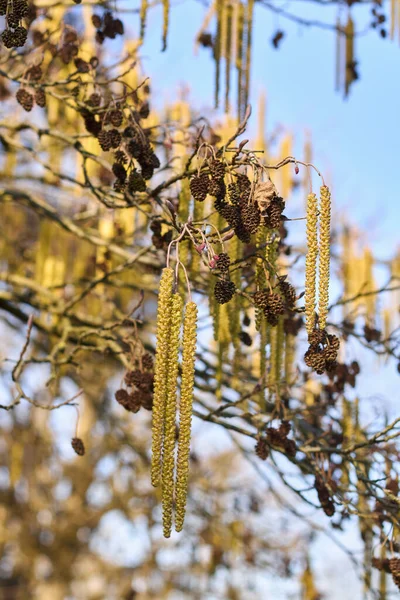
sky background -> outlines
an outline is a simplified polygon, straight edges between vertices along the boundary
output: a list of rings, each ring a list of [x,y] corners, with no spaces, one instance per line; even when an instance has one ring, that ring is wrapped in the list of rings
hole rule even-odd
[[[325,175],[333,190],[335,211],[341,213],[366,232],[369,243],[381,259],[393,255],[399,241],[398,163],[399,140],[398,76],[400,60],[400,49],[397,43],[382,39],[373,31],[357,39],[355,52],[359,65],[360,81],[353,83],[348,100],[334,90],[335,56],[335,34],[330,31],[300,26],[274,14],[266,8],[256,6],[255,10],[250,101],[254,110],[249,124],[250,130],[256,126],[258,96],[262,91],[267,95],[266,136],[280,124],[299,139],[298,151],[300,159],[305,130],[311,134],[313,149],[313,160]],[[223,113],[213,110],[214,68],[209,49],[200,49],[194,54],[194,40],[203,20],[205,9],[200,3],[189,1],[175,3],[171,15],[168,48],[165,53],[160,53],[162,24],[160,10],[150,11],[143,53],[144,72],[152,79],[153,100],[159,108],[167,101],[174,102],[182,84],[189,87],[191,104],[211,119]],[[312,554],[321,590],[327,600],[362,600],[361,587],[349,563],[348,557],[324,536],[314,546]],[[375,410],[377,394],[388,413],[396,414],[397,379],[392,368],[388,371],[369,358],[367,365],[368,374],[358,392],[367,398],[371,416]],[[336,17],[336,8],[318,6],[306,0],[276,1],[272,3],[307,19],[333,23]],[[262,576],[263,598],[279,600],[299,597],[292,583]],[[357,30],[363,30],[370,19],[370,8],[354,6],[352,10]],[[351,526],[340,539],[352,548],[361,549],[357,533]],[[270,41],[277,29],[285,30],[285,37],[278,51],[274,50]],[[138,35],[138,17],[132,23],[131,34]]]

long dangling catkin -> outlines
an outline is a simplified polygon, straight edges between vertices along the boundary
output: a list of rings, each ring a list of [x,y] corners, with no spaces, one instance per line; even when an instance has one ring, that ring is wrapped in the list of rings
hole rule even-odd
[[[223,0],[216,0],[217,24],[216,34],[215,38],[214,47],[215,74],[215,108],[218,108],[219,104],[220,80],[220,73],[221,51],[221,46],[222,42],[221,37],[222,20],[223,4]]]
[[[246,110],[249,98],[250,82],[251,55],[252,43],[253,14],[254,8],[254,0],[248,0],[247,13],[247,31],[246,54],[246,62],[244,91],[244,99],[243,110]]]
[[[166,393],[167,376],[168,368],[168,346],[171,315],[171,311],[172,289],[174,277],[174,271],[170,268],[165,268],[162,272],[158,299],[157,322],[157,338],[155,368],[154,379],[154,389],[152,415],[152,448],[151,471],[151,481],[153,486],[159,486],[161,478],[162,450]]]
[[[168,358],[167,389],[164,424],[164,439],[162,457],[162,495],[163,517],[163,527],[164,537],[170,537],[172,526],[173,496],[174,488],[174,463],[176,412],[177,379],[178,375],[179,359],[180,331],[182,319],[183,300],[179,293],[172,296],[171,311],[171,317],[169,333]]]
[[[163,25],[162,46],[162,51],[165,51],[167,47],[167,41],[169,25],[169,10],[170,8],[169,4],[169,0],[163,0]]]
[[[317,202],[317,197],[314,193],[310,193],[307,197],[307,250],[305,270],[305,300],[306,328],[308,335],[313,331],[315,324],[316,288],[316,276],[318,248],[317,229],[318,209]]]
[[[241,117],[242,111],[242,99],[243,95],[242,82],[243,78],[242,74],[243,70],[243,60],[244,52],[243,48],[244,44],[244,5],[240,2],[238,6],[237,19],[237,25],[236,56],[237,81],[238,83],[237,95],[238,111],[238,119],[242,118]]]
[[[140,41],[143,42],[146,26],[146,21],[148,6],[148,0],[141,0],[140,13]]]
[[[232,41],[232,30],[233,12],[233,8],[231,4],[228,4],[226,10],[226,31],[225,64],[225,112],[229,113],[230,76],[231,70]]]
[[[185,515],[188,484],[192,410],[195,366],[195,357],[197,333],[197,305],[193,302],[189,302],[186,307],[184,316],[183,331],[182,373],[181,384],[180,409],[179,434],[177,465],[176,485],[175,489],[176,503],[175,528],[178,532],[182,530]]]
[[[319,259],[319,304],[318,309],[320,329],[325,329],[328,311],[329,293],[330,267],[330,233],[331,211],[331,195],[328,186],[322,186],[320,192],[320,231],[319,250],[320,254]]]

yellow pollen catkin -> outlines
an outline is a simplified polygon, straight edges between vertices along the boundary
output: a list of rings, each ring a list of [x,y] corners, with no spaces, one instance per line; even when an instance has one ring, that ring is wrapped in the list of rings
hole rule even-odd
[[[317,226],[318,213],[317,198],[314,193],[310,193],[307,197],[307,249],[305,271],[305,300],[306,328],[308,335],[313,331],[315,324],[316,290],[316,276],[318,249]]]
[[[152,418],[152,448],[151,471],[151,481],[153,486],[159,486],[161,477],[162,447],[163,440],[164,416],[166,397],[166,390],[168,366],[168,345],[171,314],[172,289],[174,277],[174,271],[170,268],[165,268],[162,272],[158,299],[157,322],[157,338],[155,368],[154,379],[154,388]]]
[[[178,532],[182,530],[185,515],[188,484],[191,426],[194,381],[196,341],[197,333],[197,305],[193,302],[189,302],[185,310],[183,330],[182,376],[181,381],[180,411],[179,434],[177,465],[176,485],[175,489],[176,503],[175,528]]]
[[[331,211],[331,195],[328,186],[322,186],[320,192],[320,231],[319,250],[320,254],[319,261],[319,304],[318,308],[319,318],[319,325],[321,329],[325,329],[327,316],[328,312],[329,294],[330,266],[330,233]]]
[[[175,429],[176,411],[177,382],[179,362],[179,354],[180,332],[182,318],[183,298],[178,294],[174,294],[172,298],[171,309],[171,317],[169,333],[167,387],[164,426],[164,438],[162,458],[162,494],[163,516],[163,527],[164,537],[170,537],[172,526],[173,496],[174,488],[174,459],[175,441],[176,433]]]

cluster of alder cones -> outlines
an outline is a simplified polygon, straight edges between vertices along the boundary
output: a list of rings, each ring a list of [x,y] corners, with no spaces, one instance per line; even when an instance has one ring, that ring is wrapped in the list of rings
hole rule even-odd
[[[115,396],[118,403],[130,412],[137,413],[141,407],[147,410],[152,410],[153,402],[154,377],[153,366],[153,358],[149,353],[145,353],[137,362],[136,368],[128,371],[125,375],[124,379],[127,389],[123,388],[116,391]]]
[[[291,424],[285,420],[282,421],[278,428],[270,427],[266,428],[266,435],[259,438],[255,447],[255,452],[260,459],[265,460],[268,458],[271,447],[277,447],[282,449],[284,453],[291,457],[296,456],[297,448],[295,442],[291,439],[288,436],[291,430]]]
[[[304,358],[306,365],[312,368],[318,374],[322,374],[326,371],[332,371],[337,365],[336,361],[339,349],[340,342],[337,336],[327,333],[325,329],[314,329],[308,337],[309,347],[305,354]]]
[[[1,40],[6,48],[18,48],[24,46],[27,39],[27,29],[22,24],[23,19],[29,14],[29,7],[26,0],[0,0],[0,16],[6,16],[6,28],[1,35]]]
[[[392,575],[393,582],[397,587],[400,591],[400,558],[396,557],[392,557],[391,559],[379,559],[374,557],[372,560],[372,564],[374,568],[378,569],[380,571],[384,571]]]

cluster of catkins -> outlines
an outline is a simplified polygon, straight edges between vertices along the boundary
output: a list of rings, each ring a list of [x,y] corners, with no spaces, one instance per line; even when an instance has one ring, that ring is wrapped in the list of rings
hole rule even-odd
[[[107,151],[114,150],[114,160],[112,170],[115,176],[114,189],[119,192],[126,192],[132,194],[146,191],[146,181],[152,178],[155,169],[159,168],[160,162],[153,150],[145,130],[141,127],[140,120],[148,117],[149,111],[148,101],[140,104],[136,94],[133,99],[137,105],[137,110],[130,112],[129,117],[126,117],[122,104],[117,101],[112,104],[104,105],[102,95],[94,91],[86,100],[86,106],[81,111],[87,131],[97,138],[102,150]],[[145,92],[149,91],[148,85]]]
[[[149,353],[145,353],[144,355],[138,358],[136,368],[128,371],[124,378],[127,389],[122,388],[116,391],[115,396],[118,403],[128,411],[135,413],[139,411],[141,407],[147,410],[152,410],[153,402],[154,379],[153,366],[153,358]]]
[[[266,437],[260,437],[257,442],[255,448],[255,452],[260,459],[265,460],[268,458],[271,447],[276,447],[282,449],[282,451],[290,457],[294,457],[296,455],[297,449],[295,442],[291,439],[288,436],[291,430],[291,426],[289,422],[283,419],[278,429],[269,426],[266,430]]]
[[[24,46],[27,39],[27,30],[21,23],[24,18],[28,15],[29,7],[26,0],[0,0],[0,16],[6,16],[6,28],[1,35],[1,40],[6,48],[16,48]]]
[[[315,193],[310,193],[307,198],[307,249],[305,275],[305,300],[306,328],[308,335],[309,347],[305,355],[305,363],[319,374],[331,371],[335,367],[340,343],[337,337],[326,332],[326,327],[328,311],[330,271],[330,236],[331,214],[331,195],[328,186],[322,185],[320,191],[320,198],[319,202]],[[316,315],[317,301],[317,272],[319,281],[318,290],[318,320]]]
[[[326,515],[330,517],[334,515],[335,511],[335,506],[333,502],[329,491],[327,486],[322,477],[317,475],[315,479],[314,486],[317,492],[319,500],[324,511]]]
[[[157,332],[152,431],[152,448],[151,477],[152,485],[156,487],[161,485],[163,514],[163,531],[165,537],[171,537],[173,510],[175,504],[175,531],[182,531],[185,513],[188,484],[192,410],[195,367],[195,356],[197,333],[197,306],[192,300],[186,304],[183,316],[183,332],[181,337],[183,298],[179,293],[174,293],[175,278],[173,269],[167,267],[163,271],[160,283],[157,316]],[[177,394],[179,369],[179,353],[182,344],[181,376],[179,406],[179,432],[177,458],[175,462]]]

